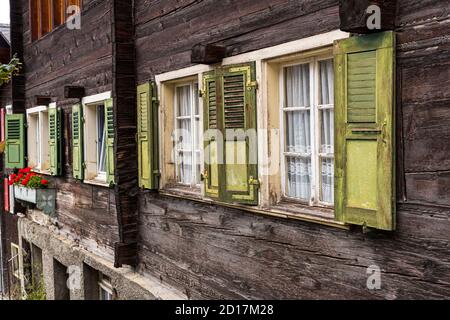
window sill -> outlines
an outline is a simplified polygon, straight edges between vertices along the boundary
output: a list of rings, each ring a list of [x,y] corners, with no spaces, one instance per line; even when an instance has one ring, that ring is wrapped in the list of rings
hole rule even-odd
[[[215,205],[229,208],[242,210],[251,213],[274,217],[292,220],[304,221],[337,228],[345,230],[349,230],[350,226],[344,223],[334,220],[333,210],[326,208],[311,208],[304,205],[295,204],[295,208],[289,201],[284,201],[270,208],[246,206],[245,205],[225,203],[205,198],[201,195],[200,190],[197,192],[192,192],[193,188],[176,186],[177,187],[166,188],[159,191],[160,194],[165,196],[194,201],[206,204]]]
[[[93,179],[89,180],[84,180],[83,183],[93,185],[102,187],[106,187],[108,188],[111,186],[104,180],[96,179]]]
[[[52,176],[51,172],[47,170],[36,169],[32,169],[32,172],[43,175]]]
[[[171,195],[178,197],[186,197],[190,199],[194,199],[199,201],[203,200],[200,187],[193,187],[185,185],[177,184],[173,184],[175,185],[169,185],[164,188],[165,189],[160,190],[160,193]]]

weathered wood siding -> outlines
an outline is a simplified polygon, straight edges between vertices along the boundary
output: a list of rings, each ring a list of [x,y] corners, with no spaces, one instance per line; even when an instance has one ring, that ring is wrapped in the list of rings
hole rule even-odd
[[[35,42],[31,41],[28,0],[20,0],[22,6],[24,65],[26,88],[25,92],[26,108],[34,107],[35,96],[47,96],[63,110],[63,177],[51,179],[58,189],[57,200],[58,222],[63,231],[94,251],[111,259],[114,255],[114,244],[119,241],[119,231],[114,189],[85,184],[74,180],[72,176],[71,132],[71,107],[80,100],[64,98],[64,86],[84,86],[86,96],[113,90],[113,79],[112,0],[83,0],[83,5],[80,30],[69,30],[64,24]]]
[[[164,281],[184,290],[191,298],[388,298],[450,298],[450,146],[450,71],[449,7],[437,0],[399,0],[397,6],[397,131],[398,229],[394,232],[371,232],[365,235],[359,230],[345,231],[310,223],[276,219],[235,210],[166,197],[149,192],[141,192],[139,260],[141,271],[157,275]],[[338,0],[302,1],[277,0],[253,1],[135,0],[137,67],[138,82],[142,83],[161,73],[189,66],[191,49],[196,44],[202,42],[227,45],[229,56],[337,29],[339,25]],[[378,265],[382,270],[382,290],[367,290],[367,266]]]

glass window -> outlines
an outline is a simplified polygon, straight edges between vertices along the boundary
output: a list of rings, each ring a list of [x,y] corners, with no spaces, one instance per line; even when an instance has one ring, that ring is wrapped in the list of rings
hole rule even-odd
[[[305,63],[284,67],[284,102],[282,106],[283,118],[282,122],[284,138],[284,163],[285,171],[284,192],[287,197],[297,199],[312,205],[319,204],[330,205],[334,204],[334,120],[333,103],[334,99],[333,68],[333,59],[324,60],[312,59]]]
[[[97,173],[106,173],[106,137],[105,116],[105,109],[104,105],[98,105],[97,108]]]
[[[188,185],[198,185],[200,181],[200,136],[201,132],[198,99],[198,83],[191,83],[182,85],[176,87],[175,98],[175,118],[176,140],[175,157],[177,182]]]

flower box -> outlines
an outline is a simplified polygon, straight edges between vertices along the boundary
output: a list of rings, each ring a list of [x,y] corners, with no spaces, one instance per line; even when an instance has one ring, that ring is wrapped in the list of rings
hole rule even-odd
[[[14,185],[14,196],[16,200],[30,204],[34,204],[37,208],[41,210],[45,213],[51,215],[55,213],[56,189],[37,189],[22,187],[24,186]]]

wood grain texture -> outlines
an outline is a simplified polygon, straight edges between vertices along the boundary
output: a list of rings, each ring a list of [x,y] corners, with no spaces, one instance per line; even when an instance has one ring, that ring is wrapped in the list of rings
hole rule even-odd
[[[397,73],[396,151],[397,159],[397,230],[393,232],[372,232],[364,235],[357,229],[347,232],[308,223],[260,217],[247,212],[171,198],[148,192],[141,192],[139,228],[139,271],[159,276],[162,281],[184,290],[190,298],[284,298],[317,299],[322,298],[379,299],[413,298],[424,299],[449,297],[450,262],[449,257],[450,208],[449,201],[449,133],[448,112],[450,45],[448,34],[450,9],[438,0],[398,0],[396,9]],[[161,73],[190,66],[190,48],[196,43],[204,42],[225,45],[230,56],[306,37],[339,28],[338,1],[315,1],[314,5],[306,1],[224,1],[212,6],[213,1],[166,1],[136,0],[136,24],[137,79],[142,83]],[[382,290],[372,292],[366,288],[367,268],[377,264],[382,270]],[[212,18],[216,8],[222,13]]]

